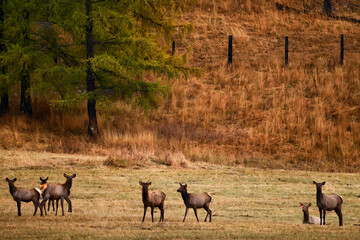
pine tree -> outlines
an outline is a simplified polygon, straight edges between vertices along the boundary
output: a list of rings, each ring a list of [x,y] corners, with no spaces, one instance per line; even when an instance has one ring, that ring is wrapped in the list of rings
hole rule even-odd
[[[88,134],[95,139],[99,135],[96,112],[96,102],[105,99],[120,99],[125,100],[136,99],[136,103],[147,109],[157,106],[157,97],[166,95],[166,85],[167,79],[177,76],[181,73],[187,74],[190,70],[186,65],[186,56],[170,56],[169,51],[174,32],[182,34],[192,28],[189,24],[176,24],[175,20],[178,13],[193,1],[167,0],[136,0],[126,1],[92,0],[70,1],[52,0],[42,6],[42,11],[57,33],[58,39],[53,47],[47,39],[44,43],[47,49],[52,49],[58,56],[62,56],[57,64],[41,72],[42,86],[47,86],[56,91],[53,84],[46,84],[53,80],[56,72],[68,77],[63,84],[68,86],[56,103],[66,105],[70,105],[81,99],[86,99],[89,119]]]

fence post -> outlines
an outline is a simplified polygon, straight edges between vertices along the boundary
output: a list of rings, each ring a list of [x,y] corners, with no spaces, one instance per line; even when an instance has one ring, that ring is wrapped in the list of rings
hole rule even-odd
[[[341,42],[340,46],[341,44],[340,48],[341,46],[340,59],[340,65],[343,66],[344,60],[344,34],[341,34]]]
[[[173,56],[175,53],[175,41],[173,41],[172,44],[172,51],[171,55]]]
[[[232,35],[229,35],[228,51],[228,64],[231,64],[232,62]]]
[[[288,36],[286,36],[285,39],[285,66],[288,65]]]
[[[332,12],[331,0],[324,0],[324,13],[328,16],[329,16],[333,13]]]

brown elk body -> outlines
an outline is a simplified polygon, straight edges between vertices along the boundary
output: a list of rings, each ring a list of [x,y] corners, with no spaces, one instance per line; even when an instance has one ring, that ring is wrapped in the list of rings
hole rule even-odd
[[[6,178],[6,182],[7,181],[9,185],[9,189],[10,193],[13,197],[13,198],[17,203],[18,212],[18,216],[21,216],[21,202],[28,202],[32,201],[35,208],[35,210],[33,215],[34,217],[36,213],[39,206],[40,207],[41,215],[43,214],[39,203],[40,195],[40,190],[36,190],[35,188],[31,189],[25,189],[19,188],[14,185],[15,180],[16,182],[16,177],[12,180]]]
[[[64,184],[47,184],[47,187],[44,193],[43,199],[41,203],[41,207],[45,207],[45,204],[47,200],[57,200],[56,205],[56,211],[55,215],[57,215],[58,207],[58,200],[62,201],[61,202],[62,214],[64,217],[64,210],[63,205],[64,199],[67,201],[68,205],[68,212],[72,212],[72,204],[70,199],[69,198],[70,192],[72,185],[72,181],[76,176],[76,174],[71,175],[73,176],[68,176],[68,175],[64,173],[64,177],[68,178]]]
[[[149,191],[148,187],[151,185],[151,182],[142,182],[140,179],[139,183],[142,187],[142,199],[144,206],[144,210],[142,222],[144,222],[146,213],[148,207],[151,207],[151,212],[152,222],[154,222],[153,212],[155,207],[157,207],[160,209],[161,213],[159,222],[163,221],[164,223],[164,203],[166,196],[166,195],[163,191],[159,190]]]
[[[302,206],[303,216],[304,214],[303,220],[303,224],[309,224],[320,225],[320,218],[314,216],[310,216],[309,213],[309,208],[311,205],[311,203],[307,204],[308,205],[300,203],[301,208]]]
[[[187,214],[189,208],[193,208],[196,217],[198,222],[199,222],[199,220],[197,214],[197,209],[200,208],[204,208],[207,212],[207,214],[205,218],[205,223],[207,220],[208,215],[209,217],[209,222],[211,222],[212,212],[209,207],[209,205],[212,199],[210,195],[210,193],[202,193],[198,194],[188,193],[187,190],[187,184],[183,185],[180,182],[180,187],[177,191],[181,193],[186,209],[183,221],[184,222],[186,218]]]
[[[327,182],[318,183],[314,181],[313,182],[316,187],[316,195],[317,205],[319,209],[320,215],[320,225],[325,225],[325,219],[326,211],[330,211],[334,210],[338,216],[339,218],[339,226],[343,226],[342,218],[342,214],[341,210],[343,201],[342,197],[336,194],[332,195],[326,195],[322,193],[322,187]]]

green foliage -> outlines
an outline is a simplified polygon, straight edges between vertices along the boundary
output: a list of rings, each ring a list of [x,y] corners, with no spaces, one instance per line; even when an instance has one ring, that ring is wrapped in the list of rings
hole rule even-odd
[[[40,34],[44,48],[51,50],[58,61],[53,65],[39,71],[39,91],[45,92],[48,97],[56,92],[59,96],[50,98],[53,103],[63,104],[67,101],[72,102],[86,98],[94,98],[98,101],[106,101],[106,99],[114,99],[131,100],[147,110],[157,106],[158,98],[166,95],[168,79],[176,77],[182,74],[189,74],[192,70],[186,66],[186,56],[170,56],[170,46],[174,33],[180,35],[191,30],[191,25],[187,23],[183,24],[176,24],[176,15],[194,1],[152,0],[146,1],[93,1],[89,20],[86,15],[85,1],[63,1],[53,0],[41,4],[42,18],[51,23],[52,34]],[[95,44],[95,56],[90,61],[95,78],[96,91],[86,94],[86,50],[85,45],[87,21],[93,21],[93,40]],[[54,35],[57,39],[53,40]]]

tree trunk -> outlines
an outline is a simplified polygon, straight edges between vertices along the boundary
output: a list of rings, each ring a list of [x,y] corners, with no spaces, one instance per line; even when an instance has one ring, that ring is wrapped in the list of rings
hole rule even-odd
[[[23,68],[21,82],[21,96],[20,109],[25,115],[32,116],[31,96],[30,91],[30,76],[29,71],[24,65]],[[30,41],[29,32],[27,29],[23,31],[24,37],[24,45],[26,46],[30,46]],[[24,19],[29,20],[30,15],[29,11],[26,10],[24,13]]]
[[[8,94],[6,91],[1,97],[0,108],[0,116],[4,115],[5,114],[9,111],[9,107]]]
[[[21,81],[21,97],[20,110],[25,114],[29,116],[32,116],[31,96],[30,93],[30,76],[27,70],[24,70],[23,75]]]
[[[1,86],[5,88],[0,100],[0,116],[7,113],[9,109],[9,104],[7,88],[6,86]],[[0,31],[0,52],[1,54],[4,50],[5,52],[5,47],[2,43],[4,27],[3,23],[4,21],[4,13],[3,6],[4,8],[4,3],[0,3],[0,24],[1,22]],[[1,73],[3,74],[5,73],[5,69],[3,66],[1,69]]]
[[[86,30],[86,43],[87,63],[87,67],[86,71],[87,75],[86,79],[87,81],[87,86],[88,100],[87,104],[89,121],[88,128],[88,132],[89,136],[93,138],[98,138],[99,134],[97,123],[96,109],[95,92],[95,79],[94,74],[91,63],[91,60],[94,56],[94,52],[93,29],[93,22],[91,18],[91,13],[92,9],[91,0],[85,0],[86,10],[87,21]]]

